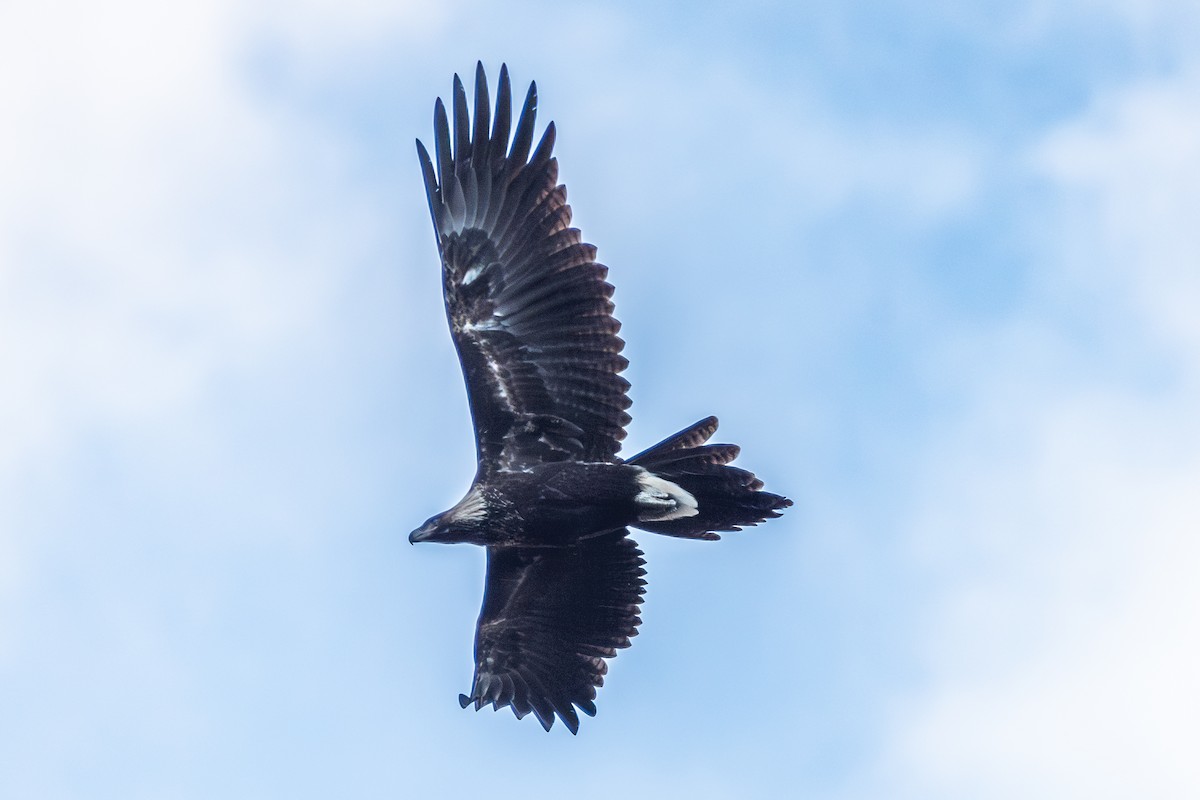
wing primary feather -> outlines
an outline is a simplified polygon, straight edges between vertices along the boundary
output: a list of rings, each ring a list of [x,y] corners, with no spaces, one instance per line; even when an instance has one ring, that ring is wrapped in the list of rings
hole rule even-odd
[[[468,226],[477,227],[484,223],[490,203],[491,177],[491,167],[488,162],[490,142],[488,140],[488,132],[490,121],[490,100],[486,76],[481,61],[477,61],[475,80],[475,99],[471,147],[472,161],[467,180]]]
[[[501,252],[507,253],[520,248],[528,249],[529,240],[537,239],[542,232],[538,223],[548,213],[553,214],[556,209],[546,209],[547,204],[553,206],[558,200],[554,190],[557,174],[557,163],[552,159],[537,169],[527,167],[520,170],[514,177],[506,189],[508,204],[515,209],[521,209],[522,213],[509,212],[503,219],[497,220],[493,236]]]
[[[539,167],[550,160],[550,156],[556,139],[556,131],[555,124],[552,120],[548,125],[530,161],[531,166]],[[563,191],[565,199],[565,187],[561,187]]]
[[[477,177],[479,205],[475,212],[476,224],[484,230],[488,229],[489,221],[494,215],[492,210],[499,207],[500,203],[494,192],[491,170],[487,164],[482,164],[474,171]],[[480,144],[475,144],[476,152],[479,152]]]
[[[503,164],[507,151],[511,127],[511,88],[509,76],[506,64],[502,64],[499,79],[497,94],[496,111],[492,131],[490,160],[495,164]]]
[[[531,672],[526,675],[527,681],[532,685],[529,699],[535,715],[546,731],[550,730],[554,721],[554,707],[549,698],[548,693],[536,674]]]
[[[497,183],[504,186],[504,209],[499,209],[491,229],[491,237],[502,256],[508,257],[513,250],[513,238],[521,235],[521,224],[528,212],[522,204],[527,185],[532,181],[529,170],[523,170],[497,178]],[[510,235],[514,228],[519,230]]]
[[[558,706],[558,713],[561,720],[573,735],[577,735],[579,727],[579,719],[573,706],[570,701],[565,701],[564,704]]]
[[[466,208],[463,189],[459,177],[453,173],[449,176],[448,183],[442,186],[446,196],[446,204],[450,213],[450,217],[456,229],[460,229],[464,226],[466,214]]]
[[[511,703],[515,716],[520,719],[529,713],[531,709],[528,699],[529,690],[527,685],[518,674],[513,677],[513,697]]]
[[[424,181],[430,213],[435,232],[439,230],[438,219],[438,208],[440,204],[440,191],[429,154],[422,142],[418,139],[416,143]],[[438,241],[439,251],[441,248],[440,235]]]
[[[537,93],[536,82],[531,82],[522,111],[517,124],[517,128],[509,155],[510,163],[510,170],[515,170],[524,166],[527,160],[533,137],[533,129],[536,121],[537,99]]]
[[[438,181],[443,193],[443,203],[445,199],[444,195],[449,178],[453,170],[453,163],[450,145],[450,137],[448,120],[444,103],[438,98],[435,105],[434,123],[435,133],[435,152],[437,160],[438,174]]]
[[[471,152],[470,131],[465,90],[462,82],[459,76],[455,73],[453,83],[454,140],[455,138],[454,155],[456,170],[460,172],[464,170],[469,161]]]
[[[514,694],[514,685],[511,676],[504,674],[500,674],[500,687],[496,697],[496,706],[497,708],[511,704]]]
[[[480,193],[476,169],[470,169],[465,172],[463,188],[466,208],[465,226],[474,227],[478,221],[480,202],[479,204]]]
[[[472,155],[482,154],[485,159],[488,154],[486,149],[490,119],[490,100],[487,82],[482,62],[478,61],[476,66],[475,85],[474,124],[472,140]]]
[[[525,168],[513,181],[508,191],[518,208],[528,209],[526,216],[510,218],[508,226],[497,230],[496,237],[504,250],[515,246],[514,242],[518,241],[527,247],[528,239],[546,235],[539,223],[547,217],[556,218],[555,214],[561,211],[569,219],[571,214],[569,207],[561,208],[555,207],[565,202],[565,192],[558,192],[556,187],[558,170],[556,159],[552,158],[542,164]]]

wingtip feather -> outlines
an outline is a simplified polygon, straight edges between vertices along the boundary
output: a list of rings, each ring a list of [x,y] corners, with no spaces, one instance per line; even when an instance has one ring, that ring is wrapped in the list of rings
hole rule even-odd
[[[536,82],[531,82],[517,125],[517,130],[514,136],[509,158],[514,168],[523,167],[527,162],[532,141],[537,109],[537,93]]]

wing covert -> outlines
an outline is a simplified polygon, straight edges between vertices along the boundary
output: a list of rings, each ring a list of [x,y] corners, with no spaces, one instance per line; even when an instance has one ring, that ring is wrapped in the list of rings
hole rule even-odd
[[[468,112],[466,92],[456,75],[450,116],[440,98],[435,107],[434,157],[417,141],[427,195],[443,267],[443,289],[448,320],[464,374],[475,431],[480,474],[558,460],[613,461],[628,422],[628,382],[618,374],[626,367],[605,266],[595,262],[596,251],[573,227],[565,187],[557,184],[557,161],[551,155],[556,132],[551,122],[535,149],[533,139],[537,102],[536,85],[531,85],[510,140],[511,92],[507,68],[502,66],[493,120],[482,64],[477,65],[473,115]]]

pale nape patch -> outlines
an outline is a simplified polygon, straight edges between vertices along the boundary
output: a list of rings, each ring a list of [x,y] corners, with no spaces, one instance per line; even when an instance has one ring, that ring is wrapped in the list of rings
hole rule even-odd
[[[487,506],[486,501],[478,487],[472,487],[465,497],[457,504],[453,508],[447,516],[452,520],[483,520],[487,514]]]

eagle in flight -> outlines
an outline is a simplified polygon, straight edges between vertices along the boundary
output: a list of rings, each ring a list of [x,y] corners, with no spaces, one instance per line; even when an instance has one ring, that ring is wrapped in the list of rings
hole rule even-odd
[[[452,508],[429,519],[409,536],[411,542],[470,543],[487,548],[485,593],[476,631],[474,679],[469,695],[460,695],[460,705],[511,707],[518,719],[532,712],[547,731],[557,717],[575,734],[580,711],[594,716],[596,695],[610,659],[636,635],[645,583],[642,554],[629,534],[629,527],[674,537],[709,540],[777,516],[792,501],[766,491],[753,473],[730,465],[740,451],[736,445],[707,443],[718,427],[715,416],[700,421],[630,459],[617,457],[629,417],[628,382],[618,374],[627,367],[605,267],[574,227],[554,156],[555,128],[551,121],[535,148],[536,84],[531,84],[512,133],[512,98],[507,67],[501,66],[494,116],[482,63],[477,65],[473,115],[460,77],[453,78],[452,126],[441,99],[435,105],[433,158],[418,139],[417,148],[441,261],[445,309],[465,380],[476,438],[477,472],[467,495]]]

